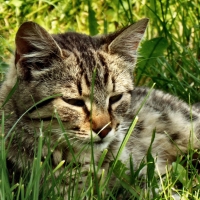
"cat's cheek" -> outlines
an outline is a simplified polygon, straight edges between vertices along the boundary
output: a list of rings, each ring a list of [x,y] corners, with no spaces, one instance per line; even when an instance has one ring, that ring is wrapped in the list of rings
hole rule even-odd
[[[62,100],[56,100],[58,101],[54,102],[54,107],[55,111],[58,115],[61,121],[66,123],[67,122],[70,126],[79,125],[80,125],[81,122],[83,117],[82,117],[84,114],[81,108],[74,109],[66,105],[68,104],[65,103],[64,104]]]
[[[113,114],[118,117],[124,117],[126,115],[126,111],[127,112],[130,105],[129,104],[127,101],[121,101],[123,102],[119,102],[121,103],[115,106],[113,106],[112,110],[113,108]]]

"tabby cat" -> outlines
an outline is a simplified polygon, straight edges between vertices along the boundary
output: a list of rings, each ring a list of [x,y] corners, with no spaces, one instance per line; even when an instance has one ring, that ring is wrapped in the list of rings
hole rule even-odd
[[[194,148],[199,148],[200,144],[198,140],[200,132],[200,115],[196,109],[191,110],[190,106],[175,97],[156,90],[150,91],[145,88],[134,88],[133,81],[133,72],[137,56],[137,48],[143,36],[149,19],[143,19],[138,22],[114,33],[106,35],[90,36],[73,32],[69,32],[62,34],[51,35],[39,25],[33,22],[26,22],[21,25],[16,35],[16,44],[15,59],[9,69],[6,79],[1,86],[0,93],[1,116],[5,117],[5,128],[6,145],[8,149],[7,156],[9,171],[21,171],[32,163],[40,135],[42,134],[45,141],[42,148],[42,159],[43,161],[52,150],[51,163],[55,167],[64,159],[65,165],[57,175],[71,162],[81,165],[83,170],[88,171],[91,167],[91,148],[94,152],[94,165],[97,166],[101,155],[104,149],[109,149],[101,168],[107,171],[109,164],[114,158],[134,118],[138,115],[138,121],[119,159],[129,167],[130,155],[136,169],[144,157],[150,145],[153,131],[155,131],[155,137],[152,147],[152,153],[155,157],[157,168],[161,174],[165,173],[165,166],[176,160],[177,154],[187,152],[189,144]],[[65,199],[69,199],[68,192],[69,182],[66,178],[59,192],[64,192]],[[88,174],[84,173],[78,187],[81,189]],[[15,85],[15,91],[6,103],[7,97]],[[145,169],[141,173],[145,173]]]

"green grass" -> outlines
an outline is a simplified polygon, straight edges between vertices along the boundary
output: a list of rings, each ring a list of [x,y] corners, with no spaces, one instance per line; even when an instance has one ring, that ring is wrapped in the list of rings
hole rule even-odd
[[[78,166],[74,167],[73,163],[69,163],[64,169],[64,170],[55,180],[54,173],[60,169],[64,163],[62,160],[54,170],[51,166],[51,150],[45,160],[41,160],[42,146],[46,142],[44,137],[45,133],[42,132],[42,122],[41,124],[39,141],[36,149],[34,161],[31,168],[29,166],[20,174],[20,178],[17,183],[13,181],[9,182],[9,177],[11,179],[18,174],[9,175],[6,166],[6,154],[4,132],[2,131],[1,140],[0,171],[0,199],[16,200],[49,199],[63,199],[62,190],[62,181],[69,177],[71,189],[67,192],[69,196],[73,195],[73,199],[119,199],[127,196],[127,199],[171,199],[171,191],[186,198],[199,199],[200,196],[199,191],[199,184],[200,178],[198,175],[194,165],[192,164],[192,160],[194,152],[190,151],[185,158],[177,158],[177,161],[173,163],[172,168],[166,168],[166,175],[161,177],[157,176],[155,173],[155,165],[154,160],[151,154],[151,144],[139,167],[136,171],[132,168],[134,164],[130,157],[130,166],[131,172],[129,176],[126,174],[127,169],[123,163],[117,159],[127,142],[134,127],[137,122],[137,117],[133,122],[121,146],[115,159],[110,164],[107,174],[105,176],[105,171],[101,171],[99,170],[107,152],[106,149],[102,154],[99,160],[98,167],[88,172],[87,179],[81,192],[77,190],[78,184],[73,181],[81,179],[83,173]],[[119,180],[121,187],[117,187],[109,188],[108,185],[112,175],[113,173]],[[139,176],[140,171],[146,167],[147,173],[146,179]],[[64,128],[58,116],[56,117],[62,129]],[[2,130],[3,130],[4,119],[4,115],[2,115]],[[43,182],[41,186],[40,185],[41,176],[43,178]],[[48,181],[51,180],[52,184],[49,188]],[[55,188],[58,188],[59,193],[55,193]],[[155,134],[152,135],[152,144],[154,139]],[[69,150],[73,155],[73,149]],[[101,172],[101,178],[97,176]],[[149,186],[142,189],[144,185]],[[66,142],[69,142],[66,135]]]
[[[166,174],[163,176],[155,174],[155,162],[151,154],[151,145],[150,146],[140,165],[136,171],[133,169],[134,163],[130,157],[130,175],[127,175],[127,169],[123,163],[118,158],[127,142],[134,127],[137,122],[137,118],[134,120],[123,141],[116,157],[110,164],[108,171],[100,170],[102,164],[107,151],[108,150],[103,151],[98,164],[97,168],[94,169],[91,162],[91,171],[83,172],[79,169],[82,169],[78,165],[74,167],[74,163],[69,163],[58,177],[54,178],[54,173],[58,171],[63,165],[65,161],[61,161],[56,168],[52,168],[51,161],[52,150],[49,149],[49,153],[44,160],[41,160],[42,156],[42,147],[45,143],[48,147],[48,142],[44,137],[46,133],[42,131],[43,129],[43,125],[41,121],[40,135],[35,153],[34,161],[32,165],[26,167],[24,171],[20,174],[20,178],[17,183],[13,181],[16,174],[9,175],[6,166],[6,159],[5,138],[3,125],[5,120],[4,113],[1,120],[2,122],[2,134],[0,139],[1,145],[0,164],[0,199],[11,200],[27,200],[48,199],[63,199],[62,190],[62,182],[69,176],[70,188],[68,191],[69,196],[73,195],[73,199],[118,199],[128,197],[125,199],[172,199],[171,194],[173,193],[189,199],[200,199],[199,188],[200,177],[193,163],[193,155],[199,152],[190,151],[185,157],[177,157],[177,161],[173,163],[172,168],[170,166],[166,166]],[[88,173],[86,182],[81,191],[77,190],[78,185],[74,180],[78,180],[82,178],[82,173]],[[112,188],[107,187],[113,173],[119,180],[121,186],[119,189],[118,184]],[[146,167],[147,177],[140,177],[138,173]],[[64,132],[64,127],[58,116],[57,117],[58,122],[63,130]],[[151,144],[152,144],[154,140],[155,134],[153,132]],[[70,144],[66,134],[66,141],[70,147]],[[48,181],[50,180],[52,184],[49,188]],[[73,150],[69,148],[71,153],[75,156]],[[59,193],[54,190],[58,187]],[[41,178],[43,181],[41,186],[40,184]],[[81,151],[77,154],[81,155]],[[56,143],[54,147],[55,149],[57,144]],[[93,155],[91,152],[91,159]],[[99,174],[101,175],[99,179]]]
[[[150,87],[155,83],[155,88],[163,90],[177,96],[187,102],[194,103],[200,101],[200,93],[199,91],[200,79],[200,6],[198,0],[189,1],[181,0],[158,0],[135,1],[133,0],[107,0],[103,1],[77,0],[70,1],[59,0],[39,1],[33,0],[19,1],[12,0],[8,1],[0,1],[0,82],[4,79],[8,66],[10,56],[14,53],[14,39],[16,31],[22,22],[30,20],[37,22],[52,33],[63,32],[68,30],[72,30],[93,35],[99,33],[108,33],[138,20],[144,17],[150,18],[150,22],[145,39],[142,44],[140,50],[140,55],[134,75],[136,85],[144,85]],[[127,193],[131,196],[130,199],[170,199],[170,192],[173,191],[180,194],[183,199],[200,199],[199,189],[199,184],[200,178],[195,168],[192,163],[192,159],[194,152],[190,151],[186,157],[179,157],[172,167],[172,169],[168,168],[165,177],[156,177],[154,173],[155,164],[153,163],[150,148],[146,156],[147,162],[142,162],[138,170],[134,172],[133,167],[134,163],[130,162],[131,176],[127,176],[125,166],[116,158],[111,164],[108,177],[102,174],[106,179],[101,179],[101,184],[96,187],[97,182],[92,182],[93,174],[89,172],[87,186],[81,193],[76,193],[76,184],[71,186],[73,189],[69,192],[75,192],[76,194],[74,199],[83,199],[84,197],[88,199],[123,199]],[[47,157],[45,161],[41,161],[41,144],[45,141],[41,134],[36,153],[32,171],[28,168],[21,174],[21,178],[18,183],[8,181],[9,176],[5,164],[6,154],[4,133],[0,139],[0,199],[11,200],[46,199],[49,194],[53,199],[62,199],[62,197],[53,190],[44,182],[39,189],[39,182],[41,174],[45,174],[45,177],[52,179],[52,187],[61,183],[62,176],[56,180],[52,178],[55,171],[51,168],[50,153]],[[120,180],[122,187],[121,189],[114,188],[109,190],[107,185],[113,172]],[[146,179],[138,176],[139,172],[147,165],[148,175]],[[6,113],[1,118],[1,129],[3,130]],[[158,180],[160,180],[160,191],[155,193]],[[70,164],[66,171],[70,177],[72,177]],[[77,167],[76,172],[77,179],[81,177],[80,171]],[[141,189],[140,185],[145,184],[149,186],[146,190]],[[99,162],[99,168],[104,158],[105,150]],[[46,172],[50,171],[51,177]],[[93,188],[98,188],[96,193]],[[61,128],[62,125],[58,118]]]

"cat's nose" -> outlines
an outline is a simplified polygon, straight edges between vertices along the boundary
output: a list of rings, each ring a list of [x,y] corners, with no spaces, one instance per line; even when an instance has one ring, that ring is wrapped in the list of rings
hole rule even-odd
[[[98,134],[101,139],[105,138],[112,129],[111,127],[107,127],[105,128],[97,129],[93,129],[93,131],[97,134]]]

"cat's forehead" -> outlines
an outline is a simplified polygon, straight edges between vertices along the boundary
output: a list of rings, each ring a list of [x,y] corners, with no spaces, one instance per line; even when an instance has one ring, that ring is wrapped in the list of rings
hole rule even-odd
[[[79,82],[83,79],[89,88],[93,83],[97,87],[102,88],[106,85],[108,85],[109,79],[116,79],[117,74],[122,71],[114,61],[115,57],[108,54],[106,50],[105,51],[105,46],[103,40],[98,37],[92,37],[76,33],[67,33],[63,34],[54,36],[54,38],[66,56],[63,59],[65,65],[65,69],[68,76],[71,76]]]
[[[105,46],[106,44],[100,36],[96,37],[92,37],[76,33],[66,33],[64,34],[53,35],[54,39],[58,45],[62,52],[62,56],[57,59],[49,57],[50,61],[50,65],[45,70],[41,71],[32,71],[32,74],[35,80],[39,80],[43,84],[45,83],[46,85],[50,84],[52,89],[50,89],[56,93],[61,93],[67,96],[72,95],[75,99],[81,96],[90,97],[91,93],[94,92],[94,100],[98,101],[103,102],[109,94],[130,91],[132,88],[132,70],[127,69],[127,63],[124,62],[123,58],[121,58],[116,54],[111,55],[107,51]]]
[[[66,79],[70,78],[71,82],[70,85],[72,82],[76,85],[80,95],[84,95],[86,96],[90,94],[91,90],[92,87],[96,94],[98,92],[104,93],[107,92],[111,92],[113,89],[112,83],[114,78],[113,70],[112,72],[111,68],[110,63],[106,56],[97,51],[93,51],[92,49],[87,49],[87,51],[81,52],[71,52],[70,56],[64,59],[64,67]]]
[[[87,35],[79,33],[73,32],[66,32],[66,33],[54,35],[52,35],[55,40],[60,47],[67,50],[72,51],[76,49],[77,50],[81,52],[83,52],[89,49],[93,49],[96,50],[100,48],[106,42],[104,38],[105,37],[98,37],[94,36],[94,37]]]
[[[22,24],[17,32],[15,40],[16,44],[15,60],[15,64],[18,69],[18,74],[21,79],[26,81],[55,80],[59,80],[64,78],[70,79],[71,77],[80,75],[84,73],[86,77],[86,82],[91,84],[94,71],[95,73],[95,79],[99,85],[106,85],[109,75],[113,74],[115,80],[118,75],[122,76],[128,74],[132,74],[137,55],[136,54],[137,48],[140,41],[144,34],[148,21],[148,19],[143,19],[137,23],[124,28],[116,32],[106,35],[90,37],[90,36],[73,32],[64,33],[64,34],[51,35],[43,28],[39,25],[33,22],[26,22]]]

